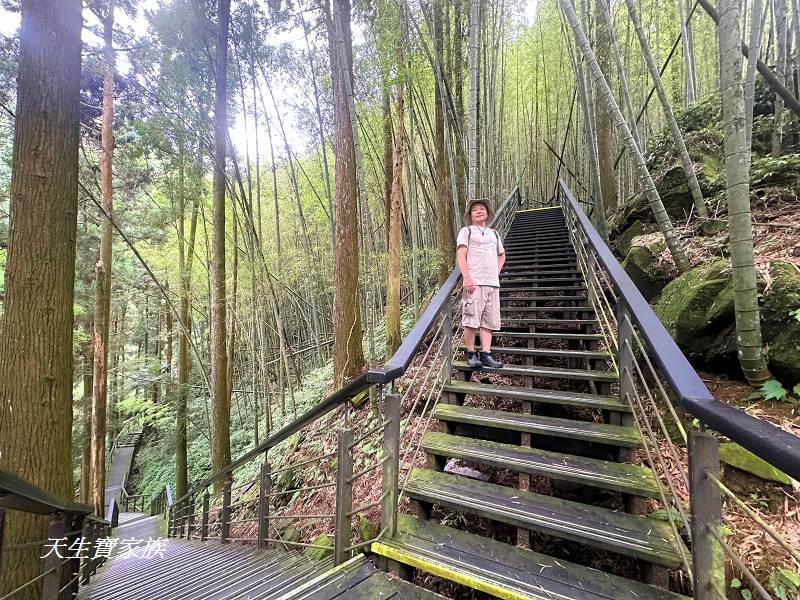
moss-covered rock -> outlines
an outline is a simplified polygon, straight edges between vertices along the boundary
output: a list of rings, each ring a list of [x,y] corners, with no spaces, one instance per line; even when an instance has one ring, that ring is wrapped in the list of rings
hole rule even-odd
[[[327,533],[321,533],[312,543],[312,547],[306,548],[303,552],[304,555],[312,559],[318,560],[322,560],[332,555],[334,551],[334,540]]]
[[[634,238],[653,232],[655,229],[655,224],[645,223],[640,220],[635,220],[625,231],[616,238],[615,242],[615,246],[620,256],[627,256],[631,248]]]
[[[363,515],[359,515],[358,525],[357,528],[359,533],[360,541],[365,542],[375,538],[379,532],[378,526]]]
[[[769,368],[778,379],[791,385],[800,382],[800,322],[790,313],[800,308],[800,272],[793,264],[782,261],[776,261],[771,264],[770,274],[772,283],[764,294],[761,314],[763,339],[768,348]]]
[[[720,460],[726,464],[755,475],[762,479],[778,482],[787,485],[791,484],[790,478],[785,474],[760,458],[737,444],[732,442],[720,444],[719,451]]]
[[[654,309],[670,334],[687,354],[702,357],[708,353],[710,345],[714,342],[722,329],[733,321],[733,288],[731,268],[727,260],[719,260],[710,264],[694,268],[681,275],[667,285]]]
[[[657,256],[663,249],[657,243],[652,245],[640,245],[635,243],[641,236],[634,239],[634,243],[630,248],[625,259],[622,263],[623,268],[640,291],[646,300],[650,301],[663,289],[669,279],[668,274],[659,268]]]

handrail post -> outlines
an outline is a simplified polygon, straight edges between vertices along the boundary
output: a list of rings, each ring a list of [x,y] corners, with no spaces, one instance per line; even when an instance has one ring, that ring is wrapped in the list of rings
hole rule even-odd
[[[79,578],[75,578],[81,574],[81,552],[76,552],[74,557],[66,559],[68,567],[68,574],[67,578],[68,586],[65,591],[67,598],[72,598],[76,596],[80,585]],[[81,544],[86,541],[85,530],[85,525],[87,522],[85,513],[71,513],[68,523],[68,529],[75,532],[68,540],[70,545],[80,539]],[[91,552],[92,545],[90,543],[88,552]]]
[[[442,377],[446,383],[450,383],[452,368],[452,357],[453,353],[452,344],[453,320],[453,306],[452,301],[448,300],[445,305],[443,312],[443,335],[444,337],[442,349],[443,369]]]
[[[231,498],[232,482],[231,478],[227,477],[225,482],[223,492],[223,502],[221,514],[221,527],[220,531],[221,543],[228,543],[230,535]]]
[[[202,504],[201,529],[200,537],[201,541],[206,541],[208,536],[208,531],[209,509],[210,498],[208,489],[206,488],[203,493]]]
[[[62,571],[64,560],[55,552],[51,552],[44,560],[44,571],[46,572],[52,569],[52,571],[43,577],[42,590],[42,600],[58,600],[61,586],[62,576]],[[52,540],[59,540],[65,537],[66,532],[66,515],[62,512],[56,512],[51,514],[51,519],[48,528],[48,538]]]
[[[721,536],[722,514],[722,493],[706,474],[709,473],[718,478],[720,474],[718,443],[718,439],[708,432],[691,429],[688,433],[689,474],[691,511],[692,569],[695,599],[700,600],[716,599],[725,596],[726,585],[725,570],[725,553],[719,542],[709,531],[714,531]]]
[[[187,518],[187,540],[191,540],[192,532],[194,527],[195,521],[194,509],[195,503],[195,498],[193,494],[188,497],[187,503],[189,510]]]
[[[269,536],[269,505],[271,489],[271,476],[270,467],[268,459],[268,452],[264,452],[264,461],[261,466],[258,523],[258,548],[265,548],[269,545],[266,540]]]
[[[338,565],[347,561],[349,552],[345,549],[350,545],[352,534],[351,518],[352,504],[352,485],[353,465],[351,447],[354,437],[351,429],[340,429],[338,439],[336,489],[336,524],[334,556],[334,564]]]
[[[81,584],[85,585],[89,583],[91,578],[93,561],[91,551],[97,547],[98,534],[98,527],[96,523],[92,521],[87,521],[86,530],[87,535],[86,537],[89,542],[89,555],[85,558],[82,569]]]
[[[632,376],[633,364],[633,348],[632,344],[633,336],[632,324],[628,309],[623,300],[619,297],[617,305],[618,343],[619,395],[620,402],[627,405],[634,392]]]
[[[174,505],[167,509],[167,538],[173,538],[173,533]]]
[[[385,528],[387,537],[391,538],[395,535],[397,527],[397,520],[399,489],[399,454],[400,432],[400,396],[395,394],[388,394],[384,401],[384,417],[387,422],[383,442],[383,455],[386,461],[383,467],[382,480],[382,490],[384,498],[381,504],[381,527]]]

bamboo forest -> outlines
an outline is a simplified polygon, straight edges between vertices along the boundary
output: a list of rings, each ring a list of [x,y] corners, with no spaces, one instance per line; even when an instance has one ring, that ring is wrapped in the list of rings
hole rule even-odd
[[[380,599],[525,600],[800,600],[800,0],[332,0],[0,0],[0,600],[376,600]]]

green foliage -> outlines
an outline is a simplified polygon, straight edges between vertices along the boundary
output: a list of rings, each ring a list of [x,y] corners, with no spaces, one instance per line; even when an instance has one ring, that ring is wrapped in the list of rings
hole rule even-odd
[[[780,568],[773,572],[769,579],[769,585],[777,597],[783,600],[788,600],[791,598],[796,598],[799,590],[800,592],[800,574],[785,568]]]
[[[773,379],[766,382],[762,385],[760,389],[765,400],[781,400],[785,398],[787,394],[787,391],[779,381]]]

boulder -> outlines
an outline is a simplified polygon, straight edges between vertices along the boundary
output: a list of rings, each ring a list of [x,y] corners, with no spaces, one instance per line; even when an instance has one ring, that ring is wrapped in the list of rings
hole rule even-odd
[[[321,533],[312,543],[312,547],[307,547],[303,552],[304,555],[315,560],[322,560],[333,555],[334,549],[334,540],[326,533]]]
[[[637,219],[621,234],[617,237],[614,243],[617,250],[620,256],[627,256],[631,248],[634,238],[650,233],[655,230],[655,224],[646,223]]]
[[[761,314],[763,339],[768,348],[769,369],[781,381],[792,386],[800,381],[800,322],[790,312],[800,308],[800,270],[792,264],[784,261],[776,261],[771,264],[770,274],[772,282],[764,294]]]
[[[635,284],[646,300],[650,301],[663,289],[669,278],[658,266],[657,254],[647,246],[634,245],[630,249],[625,259],[622,263],[623,268]]]
[[[734,317],[732,272],[728,260],[718,260],[712,263],[693,268],[672,281],[665,287],[661,296],[654,309],[668,331],[689,357],[706,358],[713,343],[720,343],[719,337],[725,328],[733,322]]]
[[[359,533],[360,542],[365,542],[378,536],[379,530],[378,526],[363,515],[359,515],[358,524],[357,528]]]

